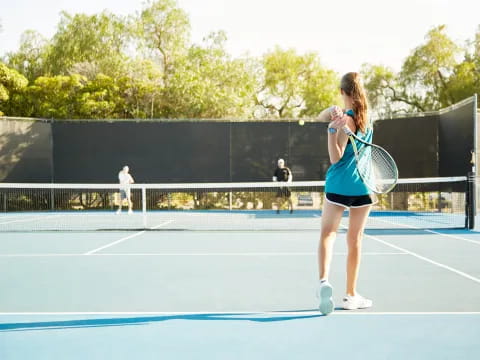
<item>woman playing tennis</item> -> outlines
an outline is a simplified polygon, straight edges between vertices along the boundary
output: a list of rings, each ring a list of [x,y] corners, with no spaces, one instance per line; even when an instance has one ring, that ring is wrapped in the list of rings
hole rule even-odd
[[[331,165],[327,172],[325,189],[326,197],[323,207],[321,229],[321,234],[318,252],[320,282],[318,292],[320,303],[319,308],[321,313],[326,315],[334,311],[334,303],[332,297],[333,289],[328,280],[332,256],[333,246],[344,210],[349,208],[349,224],[347,234],[347,242],[348,246],[346,295],[343,299],[343,308],[348,310],[372,307],[372,301],[357,293],[356,287],[361,257],[361,246],[364,229],[372,204],[371,191],[367,188],[356,170],[356,163],[353,149],[348,137],[342,129],[345,125],[361,139],[371,143],[373,131],[367,119],[367,102],[364,90],[357,73],[351,72],[344,75],[341,80],[340,89],[344,105],[344,110],[335,106],[325,110],[320,115],[320,120],[331,121],[328,128],[328,151]]]

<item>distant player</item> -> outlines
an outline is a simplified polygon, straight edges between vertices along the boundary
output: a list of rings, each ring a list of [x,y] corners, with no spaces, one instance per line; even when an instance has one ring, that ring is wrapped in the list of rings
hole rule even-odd
[[[279,159],[277,163],[277,167],[274,173],[273,178],[273,182],[284,182],[291,183],[293,178],[291,170],[285,166],[285,162],[283,159]],[[290,213],[293,213],[293,205],[291,197],[291,190],[287,187],[280,187],[277,193],[277,214],[280,213],[281,207],[287,198],[289,206]]]
[[[133,214],[132,210],[133,204],[131,198],[131,193],[130,184],[134,184],[134,180],[129,171],[129,166],[124,166],[122,170],[118,173],[118,177],[120,185],[120,200],[118,209],[116,213],[120,214],[122,209],[123,201],[127,199],[128,205],[128,214]]]

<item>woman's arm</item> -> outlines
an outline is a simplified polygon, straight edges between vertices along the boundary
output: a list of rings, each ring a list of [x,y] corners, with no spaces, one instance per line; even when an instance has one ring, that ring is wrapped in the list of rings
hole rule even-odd
[[[337,163],[342,157],[347,143],[348,137],[344,134],[342,130],[337,131],[335,134],[329,133],[328,136],[328,151],[329,155],[330,163],[333,164]]]
[[[348,137],[342,129],[346,125],[355,132],[355,124],[353,120],[350,116],[345,115],[341,117],[338,117],[330,123],[329,128],[335,128],[337,131],[333,133],[328,132],[328,148],[329,156],[331,164],[335,164],[337,162],[342,158],[348,141]]]
[[[317,120],[317,121],[322,122],[330,122],[332,119],[332,113],[334,106],[332,106],[325,109],[318,115]]]

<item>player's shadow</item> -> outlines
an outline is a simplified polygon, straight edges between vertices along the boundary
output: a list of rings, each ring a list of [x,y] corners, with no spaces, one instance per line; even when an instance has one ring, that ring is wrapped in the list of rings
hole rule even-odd
[[[0,332],[23,331],[34,331],[97,327],[128,326],[136,326],[147,325],[160,322],[175,320],[206,321],[246,321],[264,323],[308,319],[322,317],[325,315],[320,314],[316,308],[311,310],[280,311],[272,313],[213,313],[191,314],[156,315],[148,316],[131,316],[102,318],[78,319],[50,321],[30,322],[0,323]]]

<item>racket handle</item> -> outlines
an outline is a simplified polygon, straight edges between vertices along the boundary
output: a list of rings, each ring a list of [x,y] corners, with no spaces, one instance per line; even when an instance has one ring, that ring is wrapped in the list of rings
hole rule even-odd
[[[345,133],[349,136],[354,135],[354,133],[346,126],[345,126],[342,128]]]

